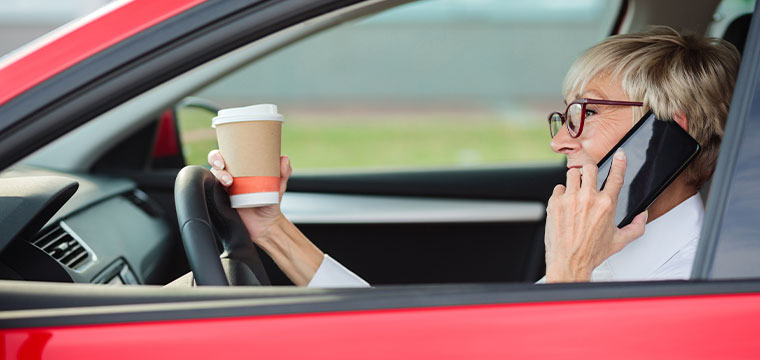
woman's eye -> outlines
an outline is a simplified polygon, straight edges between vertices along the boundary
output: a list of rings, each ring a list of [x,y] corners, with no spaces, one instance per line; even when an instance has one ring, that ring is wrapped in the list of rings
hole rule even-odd
[[[596,114],[597,112],[594,110],[590,109],[586,109],[586,113],[585,116],[588,117],[589,117]]]

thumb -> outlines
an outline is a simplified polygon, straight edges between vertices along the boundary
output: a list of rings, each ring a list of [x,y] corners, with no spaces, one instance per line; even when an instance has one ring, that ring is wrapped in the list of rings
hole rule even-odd
[[[613,253],[619,251],[631,242],[640,237],[645,233],[645,228],[648,217],[648,209],[633,218],[631,223],[621,228],[616,230],[612,246]]]

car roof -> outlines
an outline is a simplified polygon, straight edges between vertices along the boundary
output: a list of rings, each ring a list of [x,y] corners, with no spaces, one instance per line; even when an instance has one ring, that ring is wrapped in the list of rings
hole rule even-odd
[[[0,81],[4,86],[0,87],[0,105],[4,104],[14,97],[91,56],[133,35],[204,2],[206,0],[137,0],[129,1],[122,0],[111,3],[90,15],[66,25],[47,35],[8,55],[0,61]]]

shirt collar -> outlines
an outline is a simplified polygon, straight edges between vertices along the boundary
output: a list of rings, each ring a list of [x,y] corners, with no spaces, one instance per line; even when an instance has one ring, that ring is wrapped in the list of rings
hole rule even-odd
[[[698,192],[661,216],[646,225],[645,234],[632,242],[620,251],[606,260],[612,275],[616,280],[636,280],[645,279],[666,262],[690,241],[699,238],[704,214],[703,202]]]

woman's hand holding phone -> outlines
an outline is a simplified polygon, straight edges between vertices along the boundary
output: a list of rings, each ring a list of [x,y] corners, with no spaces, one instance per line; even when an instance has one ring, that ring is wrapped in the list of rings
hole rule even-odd
[[[593,270],[610,256],[624,248],[628,244],[643,235],[647,218],[647,211],[636,216],[630,224],[622,228],[617,228],[615,221],[615,212],[620,191],[625,176],[626,158],[622,150],[615,154],[606,186],[601,192],[597,188],[597,167],[593,165],[584,165],[582,169],[583,174],[581,179],[581,171],[575,168],[568,170],[566,185],[556,185],[548,203],[545,233],[547,276],[546,282],[560,282],[589,281]]]

